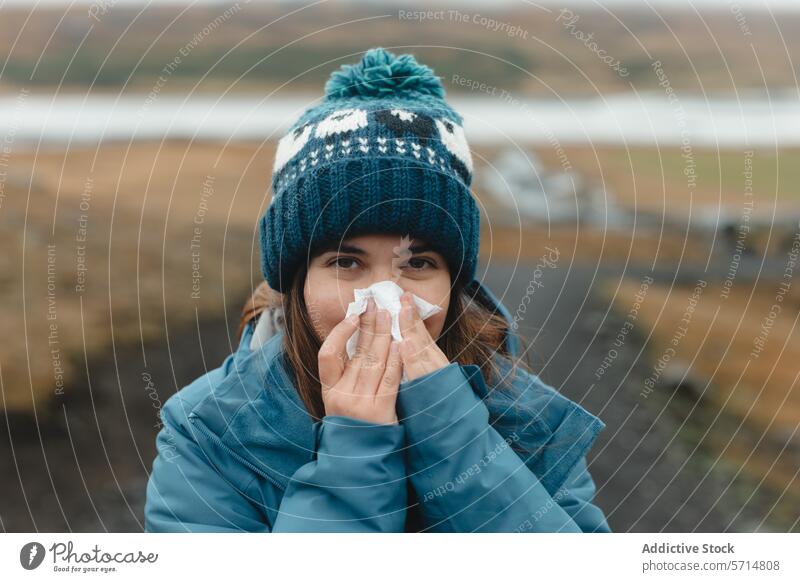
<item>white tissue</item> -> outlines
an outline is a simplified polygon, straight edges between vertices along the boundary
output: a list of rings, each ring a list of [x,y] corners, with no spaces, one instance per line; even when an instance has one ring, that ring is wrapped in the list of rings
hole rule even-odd
[[[394,340],[400,341],[403,339],[400,331],[399,316],[402,305],[400,299],[404,289],[391,280],[385,280],[373,284],[367,288],[354,290],[355,300],[349,304],[345,318],[353,314],[360,314],[366,311],[369,296],[374,298],[377,309],[386,309],[391,314],[391,334]],[[440,306],[432,304],[412,293],[413,300],[420,316],[423,320],[442,310]],[[359,329],[346,342],[346,349],[348,357],[352,359],[358,343]]]

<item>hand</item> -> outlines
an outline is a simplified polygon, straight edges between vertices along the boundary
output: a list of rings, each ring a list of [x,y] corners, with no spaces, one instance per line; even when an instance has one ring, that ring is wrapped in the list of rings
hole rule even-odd
[[[404,292],[401,296],[400,328],[403,339],[400,343],[400,354],[407,377],[406,382],[451,364],[448,359],[435,342],[428,331],[416,308],[410,293]]]
[[[397,394],[402,374],[402,367],[397,342],[391,337],[391,316],[387,310],[376,310],[374,301],[371,297],[368,302],[367,311],[360,316],[353,315],[336,325],[322,344],[318,356],[320,380],[326,415],[342,415],[378,424],[398,424],[395,407]],[[346,350],[346,342],[356,330],[360,329],[358,344],[353,359],[348,361]]]

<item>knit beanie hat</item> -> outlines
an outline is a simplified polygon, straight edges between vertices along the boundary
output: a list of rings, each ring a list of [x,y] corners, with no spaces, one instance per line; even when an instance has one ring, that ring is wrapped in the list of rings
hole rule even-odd
[[[272,289],[286,293],[299,264],[310,261],[318,244],[339,244],[351,236],[372,233],[394,233],[423,238],[447,260],[453,282],[470,283],[475,276],[479,244],[480,212],[470,190],[473,167],[460,116],[444,100],[445,91],[439,78],[410,54],[395,55],[379,47],[367,51],[356,65],[344,65],[327,80],[323,101],[305,111],[278,143],[272,177],[273,197],[259,224],[263,275]]]

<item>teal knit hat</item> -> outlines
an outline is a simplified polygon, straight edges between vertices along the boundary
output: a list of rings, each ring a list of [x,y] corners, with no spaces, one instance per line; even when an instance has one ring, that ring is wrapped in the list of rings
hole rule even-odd
[[[302,261],[310,261],[318,247],[361,234],[390,233],[423,238],[447,260],[453,281],[467,284],[473,280],[477,266],[481,215],[469,188],[472,180],[473,164],[460,117],[444,100],[445,90],[434,72],[409,54],[395,55],[381,47],[368,50],[358,64],[341,66],[326,82],[324,100],[304,112],[277,145],[272,178],[273,198],[259,225],[263,275],[272,289],[285,293]]]

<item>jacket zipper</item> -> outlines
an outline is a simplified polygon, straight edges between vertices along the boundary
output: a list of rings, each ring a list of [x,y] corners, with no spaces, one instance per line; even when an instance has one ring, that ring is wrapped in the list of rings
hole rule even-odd
[[[199,418],[193,415],[189,415],[189,419],[193,425],[197,427],[202,434],[226,452],[235,459],[266,479],[280,490],[285,492],[285,487],[273,477],[262,469],[257,467],[252,463],[237,453],[227,445],[215,434],[205,427],[202,422],[196,422]]]

